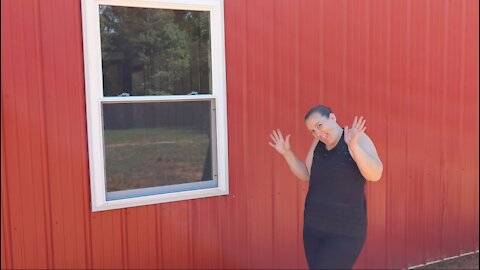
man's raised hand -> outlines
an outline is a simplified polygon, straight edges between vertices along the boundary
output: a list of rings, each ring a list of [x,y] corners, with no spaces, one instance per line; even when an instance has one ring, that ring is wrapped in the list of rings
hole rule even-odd
[[[277,152],[283,155],[287,154],[291,149],[289,141],[290,135],[290,134],[286,136],[285,140],[279,128],[275,129],[277,130],[273,130],[271,134],[270,133],[271,140],[268,144],[273,147]]]
[[[360,135],[365,131],[366,127],[365,125],[366,121],[362,116],[358,119],[357,115],[355,117],[352,124],[352,128],[350,130],[347,125],[346,127],[345,125],[344,132],[344,139],[348,146],[352,147],[357,145]]]

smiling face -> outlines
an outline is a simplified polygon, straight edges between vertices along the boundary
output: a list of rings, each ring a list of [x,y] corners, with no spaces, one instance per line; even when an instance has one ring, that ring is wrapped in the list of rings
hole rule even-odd
[[[341,127],[337,124],[335,115],[332,113],[330,113],[329,117],[324,116],[319,113],[312,113],[305,121],[306,127],[311,133],[313,137],[319,140],[325,144],[327,148],[335,146],[338,141],[341,134]]]

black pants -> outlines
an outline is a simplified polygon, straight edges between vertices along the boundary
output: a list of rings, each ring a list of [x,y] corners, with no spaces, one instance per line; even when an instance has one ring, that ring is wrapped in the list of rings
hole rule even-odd
[[[351,269],[356,261],[361,251],[365,241],[365,237],[353,237],[335,234],[324,232],[309,228],[304,228],[303,233],[304,247],[307,260],[310,269]]]

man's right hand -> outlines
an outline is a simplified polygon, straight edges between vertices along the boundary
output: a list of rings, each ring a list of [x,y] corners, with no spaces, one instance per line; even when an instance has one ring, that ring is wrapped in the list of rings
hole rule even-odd
[[[284,155],[291,151],[290,143],[289,142],[290,134],[286,136],[285,140],[280,130],[281,129],[276,128],[278,129],[272,131],[270,135],[272,141],[269,142],[269,145],[273,147],[276,151],[282,155]]]

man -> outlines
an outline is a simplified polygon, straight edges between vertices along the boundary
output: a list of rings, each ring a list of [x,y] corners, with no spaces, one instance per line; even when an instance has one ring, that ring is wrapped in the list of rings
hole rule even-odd
[[[351,269],[359,255],[365,241],[367,221],[364,187],[366,181],[377,181],[381,178],[383,166],[372,141],[365,133],[365,119],[354,117],[351,129],[346,126],[342,129],[330,108],[322,105],[312,107],[305,117],[305,125],[314,137],[313,142],[304,162],[299,160],[291,149],[289,141],[290,134],[284,139],[280,129],[274,130],[270,136],[272,141],[268,143],[284,157],[294,175],[305,181],[310,180],[308,193],[305,204],[303,237],[306,256],[308,264],[311,269]]]

